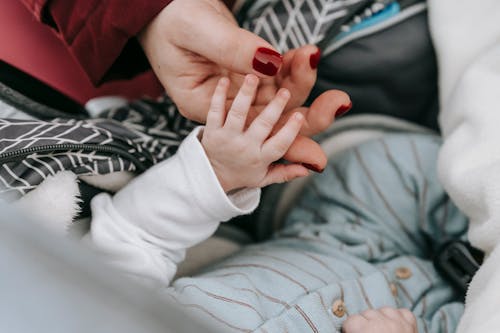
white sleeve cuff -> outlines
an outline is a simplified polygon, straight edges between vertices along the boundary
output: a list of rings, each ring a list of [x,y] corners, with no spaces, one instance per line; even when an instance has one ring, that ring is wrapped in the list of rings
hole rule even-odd
[[[182,142],[177,154],[153,167],[135,179],[112,197],[103,193],[92,200],[92,219],[91,236],[94,244],[114,266],[133,275],[163,284],[168,283],[175,274],[177,264],[184,259],[186,249],[210,237],[215,231],[221,221],[228,220],[238,215],[251,213],[257,206],[260,198],[260,189],[244,189],[228,196],[222,189],[202,146],[198,138],[201,128],[197,128]]]

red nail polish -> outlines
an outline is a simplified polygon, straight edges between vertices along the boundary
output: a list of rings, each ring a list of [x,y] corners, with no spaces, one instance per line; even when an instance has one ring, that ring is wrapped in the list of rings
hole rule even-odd
[[[335,115],[336,119],[338,117],[340,117],[346,113],[350,110],[351,110],[353,105],[351,100],[351,102],[350,103],[346,105],[342,105],[337,111]]]
[[[321,173],[324,171],[324,167],[323,169],[316,165],[304,163],[302,165],[306,168],[314,172]]]
[[[310,65],[313,70],[317,69],[319,62],[321,58],[321,51],[318,47],[318,51],[310,56]]]
[[[253,69],[265,75],[272,76],[276,75],[281,65],[282,65],[283,59],[282,55],[273,50],[266,48],[259,48],[256,52],[253,61]]]

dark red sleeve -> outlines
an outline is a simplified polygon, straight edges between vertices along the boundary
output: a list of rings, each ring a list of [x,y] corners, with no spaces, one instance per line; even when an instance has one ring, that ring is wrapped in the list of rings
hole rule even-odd
[[[51,26],[66,45],[71,53],[87,74],[93,83],[97,84],[105,80],[131,77],[148,68],[148,63],[136,38],[137,33],[151,21],[163,8],[173,0],[32,0],[21,0],[39,20]]]
[[[41,20],[42,13],[46,5],[49,0],[21,0],[21,4],[22,2],[33,14],[38,20]]]

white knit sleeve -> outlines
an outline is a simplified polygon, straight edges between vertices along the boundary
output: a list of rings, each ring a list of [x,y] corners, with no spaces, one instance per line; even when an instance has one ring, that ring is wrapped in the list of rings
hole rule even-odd
[[[105,259],[117,268],[149,283],[160,285],[168,285],[176,272],[177,264],[184,259],[186,249],[206,239],[213,234],[220,222],[242,214],[248,214],[257,207],[260,197],[260,189],[245,189],[228,196],[223,191],[199,141],[198,136],[201,128],[197,128],[182,144],[175,156],[155,166],[139,177],[113,196],[102,194],[93,199],[91,230],[89,236],[92,243]]]

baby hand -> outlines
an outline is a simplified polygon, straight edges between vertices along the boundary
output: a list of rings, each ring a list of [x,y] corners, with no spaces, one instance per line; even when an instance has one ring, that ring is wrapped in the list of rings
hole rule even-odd
[[[397,309],[386,307],[378,310],[369,310],[359,314],[349,316],[343,325],[342,332],[345,333],[417,333],[417,327],[416,320],[412,312],[406,309]]]
[[[275,183],[280,183],[308,175],[308,170],[300,164],[273,164],[282,158],[296,138],[305,119],[301,113],[294,114],[280,130],[274,133],[273,128],[278,121],[290,97],[290,92],[285,89],[280,89],[274,98],[250,124],[246,126],[247,116],[254,99],[260,80],[254,75],[247,75],[229,111],[226,114],[226,100],[230,81],[226,78],[222,78],[216,88],[207,117],[206,125],[201,142],[222,187],[226,193],[234,189],[263,187]]]

